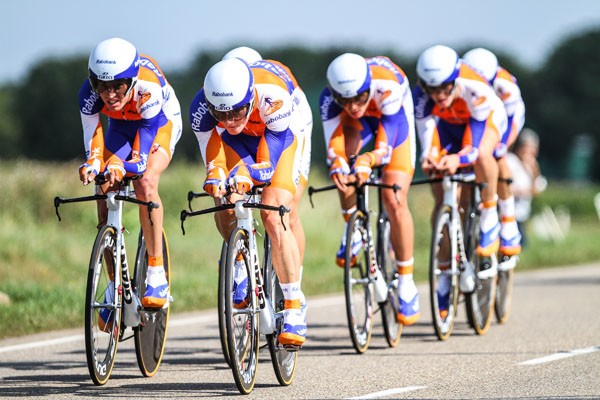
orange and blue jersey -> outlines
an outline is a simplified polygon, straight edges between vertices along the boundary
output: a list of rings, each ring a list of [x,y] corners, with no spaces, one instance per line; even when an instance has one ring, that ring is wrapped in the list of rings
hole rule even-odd
[[[366,59],[371,72],[370,93],[366,113],[360,118],[354,121],[343,108],[335,102],[332,93],[327,86],[320,95],[320,112],[323,125],[327,154],[328,163],[339,157],[348,161],[348,156],[345,149],[344,126],[351,125],[359,131],[362,139],[361,150],[374,140],[373,151],[381,156],[381,164],[388,164],[387,168],[402,170],[409,173],[414,173],[414,111],[409,82],[403,70],[391,61],[388,57],[378,56]]]
[[[260,60],[248,66],[254,76],[255,90],[254,107],[244,128],[240,134],[232,136],[209,112],[203,87],[197,94],[190,105],[190,120],[192,129],[197,137],[203,160],[207,169],[219,167],[231,175],[235,174],[240,165],[246,166],[255,184],[270,182],[274,186],[281,187],[294,193],[297,185],[297,177],[293,178],[297,140],[294,130],[294,120],[298,118],[300,98],[304,96],[289,69],[281,63],[270,60]]]
[[[83,84],[79,93],[79,103],[84,135],[84,142],[87,160],[93,158],[100,159],[102,165],[113,153],[123,160],[126,172],[132,174],[140,174],[145,171],[148,157],[154,144],[162,147],[170,158],[175,145],[181,134],[182,127],[180,105],[175,94],[158,65],[152,58],[146,55],[140,55],[140,66],[137,83],[132,89],[133,93],[132,99],[118,112],[108,110],[100,96],[94,92],[88,79]],[[100,118],[101,113],[108,117],[108,127],[104,133]]]
[[[522,98],[521,91],[516,78],[510,72],[500,66],[496,75],[492,82],[492,86],[498,96],[502,101],[506,110],[508,120],[507,127],[501,138],[501,143],[495,151],[495,156],[498,158],[506,154],[507,149],[515,140],[525,123],[525,106]]]
[[[415,86],[413,93],[415,104],[415,120],[423,152],[422,156],[429,155],[438,159],[444,154],[459,154],[461,167],[473,164],[478,158],[481,139],[488,128],[496,132],[499,141],[501,133],[505,131],[507,120],[504,106],[488,82],[468,65],[462,62],[454,88],[455,98],[451,106],[447,108],[440,108],[420,86]]]

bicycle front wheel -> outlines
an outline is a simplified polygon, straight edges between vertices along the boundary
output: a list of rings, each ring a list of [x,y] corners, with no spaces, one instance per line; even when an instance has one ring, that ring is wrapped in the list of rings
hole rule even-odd
[[[496,276],[488,277],[479,277],[483,262],[497,263],[495,254],[489,260],[484,260],[479,257],[476,250],[480,235],[480,216],[478,210],[472,206],[467,215],[465,234],[466,254],[475,271],[475,290],[470,294],[465,295],[465,301],[468,320],[470,325],[478,335],[482,335],[486,333],[491,325],[492,319],[494,315],[494,308],[496,292]]]
[[[378,242],[378,250],[379,264],[388,289],[387,301],[380,305],[385,337],[388,344],[391,348],[397,346],[400,341],[402,329],[402,325],[397,320],[396,312],[399,308],[397,292],[398,281],[397,277],[395,259],[395,253],[390,241],[390,223],[387,217],[381,227],[382,231],[379,233]]]
[[[297,363],[298,351],[290,351],[279,343],[277,338],[278,334],[281,330],[283,322],[283,314],[285,302],[283,294],[277,276],[273,267],[270,252],[270,242],[267,237],[265,240],[263,278],[265,282],[264,289],[265,297],[269,303],[265,307],[270,305],[275,314],[275,332],[266,335],[267,340],[272,362],[275,375],[280,385],[287,386],[291,384],[295,373]]]
[[[157,372],[161,362],[167,337],[167,329],[170,309],[168,300],[166,305],[162,308],[158,310],[142,310],[142,321],[140,325],[134,328],[134,336],[136,355],[139,368],[142,374],[147,377],[153,376]],[[145,293],[146,287],[145,279],[148,267],[148,258],[145,239],[140,231],[137,251],[133,285],[134,291],[139,298]],[[163,259],[166,276],[168,283],[171,279],[170,260],[167,238],[163,229],[162,237]]]
[[[370,245],[368,235],[368,218],[360,211],[356,211],[350,218],[347,226],[344,277],[346,308],[349,331],[353,346],[358,353],[364,353],[367,349],[371,339],[373,323],[373,308],[374,300],[373,285],[370,280],[369,269],[372,264]],[[357,256],[353,256],[353,247],[356,255],[357,246],[359,247]]]
[[[228,244],[224,287],[225,291],[224,299],[227,341],[230,364],[238,390],[243,394],[249,394],[253,389],[255,382],[258,363],[259,341],[259,308],[255,282],[252,278],[253,271],[251,265],[248,234],[244,229],[236,228],[231,235]],[[236,262],[243,263],[248,278],[247,293],[248,297],[240,304],[235,304],[233,300],[235,289],[234,275]]]
[[[456,233],[453,228],[451,207],[443,206],[438,213],[435,220],[432,235],[429,272],[430,296],[431,311],[434,329],[438,339],[445,340],[449,338],[452,332],[456,318],[459,291],[457,274],[453,270],[451,266],[451,260],[452,254],[457,254],[457,249],[451,249],[452,238]]]
[[[121,330],[122,296],[121,292],[114,282],[115,272],[120,273],[118,266],[116,264],[117,244],[117,231],[111,226],[104,225],[98,232],[92,251],[88,273],[85,308],[85,342],[87,363],[91,379],[97,385],[102,385],[107,382],[111,374],[114,364]]]

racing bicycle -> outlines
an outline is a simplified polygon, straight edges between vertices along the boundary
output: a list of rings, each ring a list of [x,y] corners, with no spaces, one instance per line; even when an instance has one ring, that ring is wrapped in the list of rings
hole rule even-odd
[[[126,177],[118,186],[104,194],[72,198],[55,197],[54,202],[57,218],[62,221],[58,210],[60,204],[104,200],[108,208],[108,216],[107,223],[99,229],[92,250],[88,272],[85,306],[85,341],[87,365],[92,381],[97,385],[103,385],[109,380],[115,361],[119,342],[134,338],[137,363],[142,374],[147,377],[153,376],[160,366],[166,341],[171,295],[163,308],[153,309],[144,308],[141,303],[141,298],[146,291],[145,280],[148,267],[148,259],[145,240],[141,228],[138,238],[134,273],[131,277],[127,256],[124,233],[127,232],[123,224],[123,205],[127,202],[141,205],[146,207],[150,216],[153,209],[158,208],[157,204],[136,199],[131,182],[141,176]],[[163,229],[162,240],[164,266],[168,282],[170,280],[170,265],[167,239]],[[101,174],[94,179],[98,188],[106,182],[105,176]],[[127,328],[132,328],[133,334],[125,335]]]
[[[398,279],[395,262],[395,254],[390,241],[390,222],[382,201],[382,190],[390,189],[396,191],[400,190],[400,186],[383,184],[380,179],[381,167],[374,169],[369,181],[360,186],[355,183],[348,184],[356,187],[357,208],[349,218],[345,234],[347,242],[344,267],[344,280],[346,311],[350,336],[354,349],[359,353],[363,353],[369,348],[373,327],[373,315],[380,310],[387,344],[394,348],[400,341],[402,326],[397,320],[398,299],[397,295]],[[376,242],[374,238],[369,206],[369,187],[377,187],[377,197]],[[309,187],[308,191],[311,203],[313,193],[337,189],[334,184],[319,188]],[[355,245],[360,247],[357,257],[353,256],[352,249]]]
[[[229,204],[224,196],[223,204],[196,211],[182,210],[180,215],[182,231],[185,235],[184,222],[188,217],[228,210],[234,210],[237,222],[227,241],[227,245],[223,245],[219,265],[219,324],[221,341],[225,358],[232,370],[235,383],[241,394],[249,394],[254,387],[258,362],[260,335],[265,334],[276,378],[283,387],[291,384],[295,373],[299,348],[295,346],[284,346],[277,341],[283,327],[284,298],[271,260],[271,242],[265,230],[263,234],[263,264],[260,263],[257,240],[259,233],[256,228],[257,223],[251,210],[256,209],[278,212],[283,225],[283,216],[291,210],[284,206],[271,206],[260,203],[262,186],[256,186],[242,199]],[[241,308],[233,304],[235,263],[243,263],[248,279],[248,297]],[[191,198],[205,195],[192,192],[188,194],[188,202]]]

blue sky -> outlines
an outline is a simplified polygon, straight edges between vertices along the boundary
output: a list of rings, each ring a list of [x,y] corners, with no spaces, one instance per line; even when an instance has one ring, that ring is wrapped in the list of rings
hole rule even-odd
[[[0,17],[0,49],[2,56],[0,67],[0,83],[16,80],[25,76],[29,68],[44,57],[51,56],[62,57],[89,53],[96,43],[108,37],[120,36],[134,43],[140,51],[153,55],[165,70],[183,68],[202,49],[219,49],[243,44],[264,47],[276,47],[291,44],[319,47],[354,45],[371,48],[392,49],[401,54],[415,56],[428,46],[439,43],[452,46],[481,45],[515,55],[527,66],[537,67],[559,42],[572,34],[600,25],[600,0],[572,0],[568,2],[553,0],[508,0],[493,3],[479,0],[388,0],[355,1],[313,0],[269,2],[185,0],[136,2],[124,0],[107,0],[96,2],[77,0],[19,0],[5,2]]]

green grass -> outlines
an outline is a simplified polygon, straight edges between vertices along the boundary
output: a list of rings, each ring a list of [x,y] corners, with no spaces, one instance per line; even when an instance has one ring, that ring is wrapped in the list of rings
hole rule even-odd
[[[61,222],[57,221],[52,201],[54,196],[71,197],[89,195],[92,188],[80,186],[77,175],[78,163],[43,163],[20,160],[16,162],[0,162],[0,174],[3,178],[3,192],[0,198],[0,290],[10,296],[10,305],[0,305],[0,338],[23,335],[48,330],[69,328],[83,325],[83,308],[89,258],[96,231],[96,212],[94,203],[70,204],[60,206]],[[181,312],[215,307],[217,296],[217,263],[220,253],[221,241],[211,215],[191,217],[185,222],[186,236],[182,235],[179,218],[180,211],[187,207],[186,193],[191,189],[199,190],[204,177],[204,170],[195,164],[173,163],[161,179],[160,191],[165,208],[165,225],[171,252],[172,290],[175,300],[172,311]],[[600,224],[592,203],[593,196],[600,190],[599,186],[577,187],[577,197],[569,186],[551,182],[547,191],[534,202],[538,211],[542,206],[565,207],[571,212],[571,229],[564,242],[554,243],[541,240],[530,235],[530,244],[522,255],[518,270],[587,262],[600,260],[600,247],[596,244],[600,233]],[[315,208],[311,208],[307,194],[303,200],[300,212],[307,238],[307,248],[304,263],[303,288],[308,296],[342,291],[342,272],[333,262],[343,228],[337,196],[333,191],[314,195]],[[415,222],[415,264],[417,280],[426,282],[430,234],[429,217],[433,202],[428,187],[421,186],[411,189],[409,199]],[[125,207],[124,221],[128,230],[127,241],[131,266],[134,255],[139,228],[137,207],[129,205]],[[310,183],[315,186],[329,184],[324,176],[313,169]],[[210,199],[197,199],[193,208],[198,209],[212,204]]]

